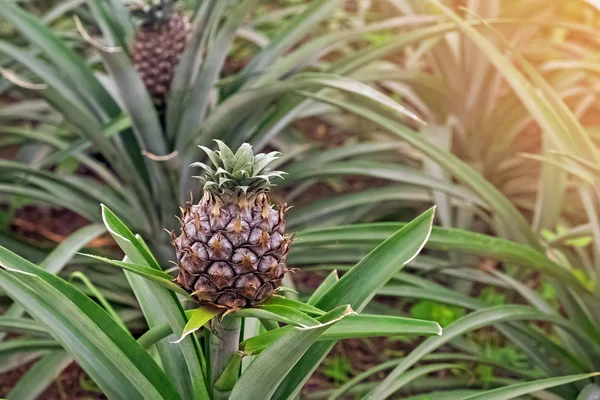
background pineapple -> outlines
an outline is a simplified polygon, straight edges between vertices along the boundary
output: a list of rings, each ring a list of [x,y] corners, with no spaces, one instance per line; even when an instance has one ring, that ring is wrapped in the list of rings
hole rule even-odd
[[[197,205],[188,204],[181,217],[181,234],[177,237],[172,233],[178,265],[180,269],[176,282],[193,295],[201,303],[232,309],[256,306],[271,296],[288,270],[285,263],[292,236],[285,235],[285,221],[286,203],[275,208],[270,204],[269,193],[272,178],[281,176],[281,172],[267,170],[268,165],[277,158],[277,152],[253,155],[250,144],[243,144],[235,154],[222,142],[217,141],[219,148],[217,152],[201,146],[214,165],[214,169],[202,163],[194,163],[205,170],[203,196]]]
[[[175,10],[172,0],[146,0],[146,2],[134,5],[131,10],[132,15],[141,21],[135,35],[132,51],[133,59],[137,70],[146,87],[157,105],[163,105],[173,77],[175,69],[185,48],[190,28],[189,20],[181,11]]]

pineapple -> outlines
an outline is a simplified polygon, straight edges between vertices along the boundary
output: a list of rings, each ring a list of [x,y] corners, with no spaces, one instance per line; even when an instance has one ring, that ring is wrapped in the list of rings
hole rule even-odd
[[[285,222],[284,215],[288,208],[285,203],[275,208],[270,202],[269,191],[273,185],[271,179],[282,176],[281,172],[268,170],[268,165],[277,158],[277,152],[253,155],[250,144],[243,144],[235,154],[221,141],[217,141],[219,150],[215,152],[200,145],[215,166],[211,167],[201,163],[192,164],[205,170],[202,199],[196,206],[189,202],[186,209],[182,209],[181,232],[177,238],[171,231],[179,272],[175,282],[191,294],[200,304],[211,305],[231,310],[256,306],[270,297],[280,285],[283,277],[287,270],[286,259],[292,236],[285,234]]]
[[[140,25],[136,32],[132,49],[132,55],[137,70],[153,100],[157,106],[163,106],[177,65],[185,48],[190,29],[190,25],[187,17],[173,7],[172,0],[144,0],[145,2],[132,7],[131,14],[141,20]]]

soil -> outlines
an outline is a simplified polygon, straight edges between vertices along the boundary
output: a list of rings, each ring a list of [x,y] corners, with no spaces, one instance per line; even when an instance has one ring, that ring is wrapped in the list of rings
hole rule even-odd
[[[61,242],[73,232],[89,223],[87,220],[74,213],[64,210],[33,206],[26,206],[16,210],[10,228],[21,237],[41,247],[49,247]]]
[[[53,248],[79,229],[90,224],[90,222],[84,218],[70,211],[62,209],[55,209],[37,206],[25,206],[16,210],[10,223],[9,228],[18,235],[21,239],[31,243],[40,248]],[[107,234],[96,238],[87,244],[87,247],[93,248],[110,246],[114,244],[112,238]]]
[[[82,388],[82,381],[85,387],[90,386],[90,389],[95,387],[91,380],[78,364],[73,363],[61,372],[61,373],[55,380],[38,398],[45,400],[95,400],[106,399],[108,398],[98,391],[86,390]],[[19,380],[36,362],[31,362],[21,367],[0,375],[0,397],[5,398],[13,387],[16,385]]]

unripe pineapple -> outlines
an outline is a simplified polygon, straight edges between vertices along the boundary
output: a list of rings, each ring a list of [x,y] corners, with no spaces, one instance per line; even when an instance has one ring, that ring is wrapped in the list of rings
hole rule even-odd
[[[142,0],[145,2],[132,6],[131,13],[140,20],[140,24],[136,32],[132,50],[133,59],[137,70],[148,91],[157,105],[163,105],[173,77],[175,69],[185,48],[190,29],[190,25],[187,17],[173,8],[172,0]]]
[[[230,309],[236,309],[256,306],[270,297],[279,286],[284,275],[287,271],[286,258],[292,237],[285,234],[285,221],[286,203],[275,208],[268,199],[273,177],[281,177],[281,172],[268,170],[268,165],[277,158],[277,153],[253,155],[250,144],[243,144],[235,154],[222,142],[217,141],[219,148],[216,152],[201,146],[215,166],[211,167],[201,163],[192,164],[205,169],[205,175],[201,179],[203,183],[203,197],[197,205],[188,204],[181,218],[181,234],[177,237],[172,233],[179,272],[175,282],[191,294],[200,303]]]

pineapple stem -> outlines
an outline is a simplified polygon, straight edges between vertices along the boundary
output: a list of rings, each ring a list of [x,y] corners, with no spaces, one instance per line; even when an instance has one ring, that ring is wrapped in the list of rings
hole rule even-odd
[[[220,321],[218,317],[211,320],[211,331],[209,343],[210,353],[210,367],[211,387],[214,387],[215,382],[219,379],[234,354],[238,351],[241,325],[241,318],[225,317]]]

